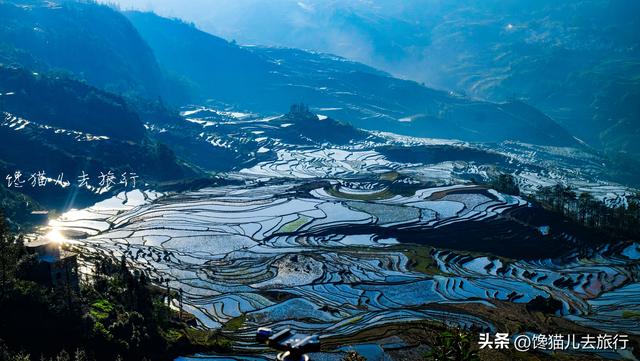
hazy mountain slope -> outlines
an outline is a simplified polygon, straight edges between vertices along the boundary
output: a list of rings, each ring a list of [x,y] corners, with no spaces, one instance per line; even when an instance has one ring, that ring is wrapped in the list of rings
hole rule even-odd
[[[212,98],[241,108],[264,112],[278,112],[290,104],[301,100],[311,105],[313,109],[321,113],[326,112],[334,118],[347,121],[359,127],[423,136],[455,138],[487,142],[515,139],[533,143],[561,145],[575,144],[570,135],[552,120],[522,103],[496,104],[456,97],[424,87],[414,82],[397,79],[375,69],[334,56],[280,48],[241,47],[200,31],[191,25],[166,19],[150,13],[128,12],[127,15],[144,39],[150,44],[162,67],[175,74],[183,77],[198,90],[201,99]]]
[[[595,146],[616,150],[638,151],[628,136],[640,132],[639,109],[628,104],[639,102],[640,24],[636,15],[640,9],[636,2],[616,2],[593,0],[576,0],[565,2],[542,1],[533,3],[503,2],[498,7],[495,1],[482,2],[471,6],[459,6],[446,14],[446,19],[431,30],[431,43],[427,49],[430,58],[424,63],[432,82],[440,86],[459,90],[477,96],[494,100],[521,98],[551,115],[578,136]]]
[[[21,117],[56,127],[96,134],[122,139],[139,140],[144,136],[144,128],[137,115],[130,109],[122,98],[79,82],[63,77],[40,76],[20,68],[13,68],[0,66],[0,95],[0,106],[5,111]]]
[[[614,153],[639,154],[640,110],[635,104],[640,104],[640,17],[640,3],[631,1],[585,0],[554,1],[550,0],[530,1],[496,0],[479,1],[453,0],[412,0],[399,2],[392,0],[360,1],[319,0],[260,2],[249,0],[217,1],[214,11],[201,11],[209,5],[206,1],[196,1],[187,6],[176,0],[145,4],[134,0],[115,0],[126,7],[148,9],[193,21],[204,30],[246,44],[265,44],[316,50],[336,54],[377,67],[398,76],[423,82],[432,87],[451,90],[494,101],[521,99],[541,110],[592,146]]]
[[[89,2],[66,1],[56,2],[33,0],[18,1],[8,0],[0,3],[0,63],[18,62],[35,70],[59,69],[68,71],[96,86],[116,92],[156,97],[164,93],[164,79],[152,53],[149,48],[126,18],[116,11],[108,7]]]
[[[191,95],[199,99],[213,98],[229,101],[238,100],[246,102],[262,95],[258,91],[270,82],[269,72],[275,70],[275,66],[227,41],[199,31],[189,24],[176,20],[161,18],[149,13],[127,12],[125,14],[134,24],[144,39],[150,46],[164,69],[173,74],[186,80],[191,87]]]
[[[19,190],[48,206],[57,208],[66,206],[76,199],[96,196],[87,191],[77,194],[74,187],[64,189],[51,183],[43,188],[30,186],[30,175],[44,170],[47,177],[54,179],[63,172],[65,179],[75,186],[77,178],[83,171],[90,175],[90,184],[97,187],[100,173],[113,172],[119,182],[121,173],[137,173],[140,182],[152,184],[163,181],[181,179],[197,175],[192,169],[177,158],[167,146],[158,143],[147,137],[139,119],[124,103],[123,99],[76,81],[46,74],[35,75],[24,69],[0,67],[0,159],[0,172],[6,185],[5,176],[12,176],[17,170],[22,173],[23,186]],[[13,87],[4,88],[8,83]]]
[[[122,14],[111,8],[93,3],[72,1],[50,2],[32,0],[24,2],[11,0],[1,3],[0,22],[0,62],[17,62],[35,70],[63,69],[95,86],[127,95],[155,98],[160,96],[174,105],[212,100],[237,108],[266,113],[279,113],[293,102],[303,101],[311,105],[313,110],[360,127],[420,136],[455,138],[476,141],[493,142],[511,139],[540,144],[571,145],[575,143],[568,133],[551,120],[522,103],[508,104],[495,104],[455,97],[443,92],[431,90],[413,82],[396,79],[375,69],[334,56],[280,48],[241,47],[201,31],[183,22],[165,19],[149,13],[126,13],[134,26]]]

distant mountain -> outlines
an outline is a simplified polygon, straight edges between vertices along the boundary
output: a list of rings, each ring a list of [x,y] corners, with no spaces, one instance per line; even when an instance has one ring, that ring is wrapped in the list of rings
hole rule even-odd
[[[153,97],[167,95],[168,85],[148,45],[143,41],[129,21],[121,14],[110,7],[98,5],[92,2],[76,1],[8,0],[2,0],[0,4],[0,63],[8,64],[17,63],[36,71],[61,70],[71,73],[93,85],[107,90],[124,94],[143,95]]]
[[[150,46],[161,65],[166,71],[183,80],[190,85],[190,95],[193,101],[202,101],[210,98],[230,102],[236,101],[243,105],[249,103],[257,98],[266,96],[268,101],[269,94],[261,94],[261,90],[269,84],[272,78],[269,74],[277,68],[274,64],[265,61],[258,56],[224,40],[200,31],[189,24],[176,20],[162,18],[150,13],[126,12],[124,14],[134,25],[146,43]]]
[[[540,144],[561,145],[572,145],[576,144],[569,134],[552,120],[523,103],[494,104],[457,97],[427,88],[417,83],[394,78],[378,70],[334,56],[282,48],[241,47],[199,30],[192,25],[160,17],[152,13],[126,12],[127,16],[152,49],[162,67],[192,85],[196,99],[206,100],[212,98],[236,107],[267,113],[274,113],[286,107],[292,102],[301,100],[312,105],[317,112],[325,112],[333,118],[347,121],[358,127],[421,136],[455,138],[472,141],[493,142],[511,139]]]
[[[394,1],[376,1],[373,5],[362,2],[349,2],[309,0],[305,3],[312,11],[301,7],[294,1],[255,7],[234,30],[262,40],[285,28],[289,31],[281,37],[291,46],[306,43],[341,54],[350,54],[349,47],[362,50],[359,60],[408,78],[426,82],[430,86],[497,102],[520,99],[539,109],[591,146],[615,154],[640,155],[640,107],[640,28],[640,3],[596,0],[538,1],[533,2],[492,0],[471,3],[463,0],[442,1],[426,0],[404,1],[400,6]],[[294,12],[300,19],[294,24],[290,17],[271,24],[272,32],[259,32],[263,25],[247,27],[245,21],[256,20],[263,7],[275,7],[279,13]],[[328,28],[345,39],[341,44],[314,42],[315,38],[324,38],[322,30]]]
[[[429,34],[431,41],[423,50],[426,55],[421,67],[428,72],[429,83],[493,101],[501,101],[514,98],[523,99],[551,116],[575,135],[597,148],[617,152],[640,153],[639,139],[640,133],[640,69],[640,3],[591,0],[552,1],[548,0],[527,2],[491,0],[475,3],[472,7],[465,3],[450,4],[439,13],[440,17],[431,29],[422,29]]]
[[[446,93],[429,89],[417,83],[394,78],[381,71],[331,55],[279,48],[242,47],[201,31],[189,24],[160,17],[150,13],[128,12],[123,14],[109,7],[90,2],[70,1],[8,0],[0,3],[0,62],[7,64],[17,63],[37,72],[61,70],[91,85],[129,97],[163,100],[175,106],[187,103],[203,103],[211,100],[238,109],[277,114],[294,102],[303,101],[312,105],[312,110],[363,128],[388,131],[417,136],[456,138],[470,141],[495,142],[511,139],[532,143],[554,145],[576,145],[572,137],[552,120],[523,103],[494,104],[452,96]]]
[[[414,82],[397,79],[382,71],[335,56],[293,49],[265,47],[244,47],[198,30],[193,25],[147,13],[118,11],[96,3],[69,1],[51,2],[33,1],[2,1],[4,21],[0,26],[0,57],[4,63],[19,63],[22,68],[4,66],[0,98],[5,126],[2,130],[7,138],[2,155],[7,171],[18,166],[36,167],[32,160],[16,151],[27,146],[44,154],[50,167],[63,168],[73,163],[72,172],[89,164],[92,169],[111,167],[121,170],[137,168],[152,180],[176,179],[194,172],[179,161],[184,159],[206,171],[223,171],[243,168],[274,156],[280,140],[289,145],[302,147],[345,144],[366,139],[369,135],[352,127],[396,132],[402,134],[485,142],[512,140],[548,145],[578,145],[571,135],[547,116],[523,102],[489,103],[433,90]],[[211,104],[214,109],[230,109],[278,115],[293,102],[303,101],[311,106],[310,112],[293,112],[264,123],[244,124],[236,119],[218,119],[220,114],[202,115],[208,125],[188,122],[167,110],[163,102],[169,107],[188,103]],[[122,98],[97,88],[114,90],[128,98]],[[92,142],[77,142],[89,138]]]
[[[640,3],[632,1],[578,0],[555,1],[551,0],[528,1],[492,0],[470,2],[466,0],[408,0],[400,2],[392,0],[361,1],[309,0],[254,1],[250,0],[220,1],[214,11],[202,11],[208,4],[200,1],[185,7],[180,0],[143,4],[134,0],[112,0],[128,8],[154,9],[161,14],[169,14],[193,21],[204,30],[246,44],[264,44],[316,50],[335,54],[385,70],[398,77],[424,82],[430,87],[453,90],[458,93],[498,102],[521,99],[549,115],[569,131],[595,148],[605,150],[611,155],[627,155],[631,157],[640,154],[640,112],[637,106],[640,100]]]

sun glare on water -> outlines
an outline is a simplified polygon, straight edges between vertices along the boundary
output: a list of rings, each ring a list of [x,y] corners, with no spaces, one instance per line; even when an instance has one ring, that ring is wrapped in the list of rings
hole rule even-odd
[[[64,236],[59,230],[53,229],[45,235],[46,238],[52,242],[62,245],[66,242],[66,238]]]

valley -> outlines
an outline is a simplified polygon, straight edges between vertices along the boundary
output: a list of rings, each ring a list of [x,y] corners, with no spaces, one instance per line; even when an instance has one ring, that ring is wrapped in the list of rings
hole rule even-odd
[[[180,291],[184,310],[196,317],[199,327],[219,329],[233,341],[234,354],[259,354],[267,350],[256,346],[253,337],[257,327],[286,328],[322,335],[329,357],[340,353],[335,347],[383,342],[368,335],[371,330],[386,330],[384,339],[393,336],[410,343],[404,333],[393,326],[424,322],[494,332],[507,326],[501,317],[487,315],[485,310],[509,308],[505,304],[529,308],[540,299],[556,300],[550,316],[565,320],[565,329],[580,333],[586,330],[615,331],[637,336],[640,331],[632,315],[640,311],[637,298],[639,243],[604,243],[583,229],[555,221],[552,214],[522,197],[500,193],[478,182],[487,181],[497,169],[511,172],[524,193],[546,183],[563,182],[612,205],[625,204],[634,190],[599,179],[599,159],[575,149],[537,146],[511,142],[492,145],[438,139],[414,138],[386,133],[349,130],[352,139],[344,139],[345,132],[330,131],[342,124],[297,107],[286,115],[270,117],[198,107],[184,109],[182,126],[197,136],[189,141],[206,143],[211,153],[232,151],[241,162],[223,173],[236,183],[183,192],[134,191],[117,195],[87,208],[69,211],[49,223],[49,228],[69,235],[68,244],[82,254],[83,273],[92,274],[94,258],[122,259],[161,286]],[[631,353],[606,356],[634,359]],[[329,131],[318,134],[316,121]],[[476,305],[484,311],[476,312],[463,306]],[[529,331],[526,322],[513,332]],[[340,139],[324,138],[336,134]]]
[[[237,24],[244,32],[249,21],[264,32],[258,39],[324,37],[308,47],[244,44],[209,33],[200,24],[131,6],[79,0],[0,0],[0,170],[4,176],[0,189],[0,361],[226,360],[290,360],[349,361],[378,360],[638,360],[640,356],[640,177],[637,159],[637,36],[632,31],[637,22],[622,5],[599,0],[571,0],[567,4],[488,1],[482,4],[407,1],[403,6],[382,0],[367,2],[302,1],[247,5]],[[575,348],[557,337],[599,338],[598,348]],[[557,346],[562,349],[515,349],[522,337]],[[355,55],[349,58],[322,52],[328,41]],[[311,14],[318,14],[310,32],[297,33]],[[607,347],[602,335],[614,337],[626,347]],[[218,2],[201,12],[223,11],[228,4]],[[180,4],[182,10],[205,6],[194,1]],[[294,19],[274,16],[295,7]],[[389,72],[356,61],[369,58]],[[295,21],[290,34],[279,33],[286,22]]]

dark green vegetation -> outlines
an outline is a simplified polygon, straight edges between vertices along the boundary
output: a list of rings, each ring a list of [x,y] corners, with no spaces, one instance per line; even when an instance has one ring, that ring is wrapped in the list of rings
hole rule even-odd
[[[472,161],[480,163],[488,163],[498,165],[505,165],[509,160],[503,155],[473,148],[449,145],[435,145],[433,146],[413,146],[409,151],[406,147],[396,146],[385,146],[376,148],[377,151],[384,155],[391,161],[409,163],[422,163],[431,164],[449,161]]]
[[[512,195],[520,195],[520,191],[518,186],[513,176],[506,174],[499,174],[495,180],[491,183],[491,187],[499,192]]]
[[[29,226],[39,222],[39,220],[31,215],[31,212],[38,210],[40,207],[38,203],[25,194],[8,190],[4,186],[0,186],[0,209],[2,209],[9,224],[14,228],[23,225]]]
[[[478,361],[480,360],[473,344],[472,335],[468,332],[460,330],[448,330],[438,334],[431,345],[431,350],[425,355],[427,360],[440,361]]]
[[[179,355],[203,350],[214,351],[225,351],[230,345],[229,341],[213,332],[196,329],[186,324],[178,314],[167,307],[164,300],[168,294],[175,298],[175,292],[168,293],[151,285],[143,273],[130,270],[125,262],[118,263],[108,259],[96,260],[96,266],[91,281],[82,284],[79,293],[66,286],[48,288],[32,281],[30,270],[37,260],[25,250],[22,239],[10,233],[4,220],[0,219],[0,333],[0,355],[2,360],[37,360],[50,357],[57,361],[69,354],[80,360],[170,360]]]
[[[578,193],[567,186],[557,185],[552,187],[545,187],[541,189],[533,196],[534,200],[540,202],[548,209],[552,210],[585,226],[606,233],[609,237],[620,238],[637,239],[639,235],[640,223],[640,195],[629,197],[627,206],[609,207],[597,200],[587,193]]]
[[[563,223],[573,223],[589,231],[595,230],[599,237],[588,237],[607,241],[618,240],[638,240],[640,225],[640,195],[631,196],[627,197],[627,206],[622,205],[615,207],[611,207],[596,199],[588,193],[575,191],[570,186],[557,185],[540,188],[536,193],[525,196],[532,202],[559,216]],[[519,195],[520,191],[513,177],[507,174],[499,174],[490,185],[495,189],[506,194]]]
[[[433,248],[426,246],[414,245],[416,246],[403,247],[404,253],[409,260],[408,265],[412,270],[423,273],[432,275],[441,273],[431,253]]]

